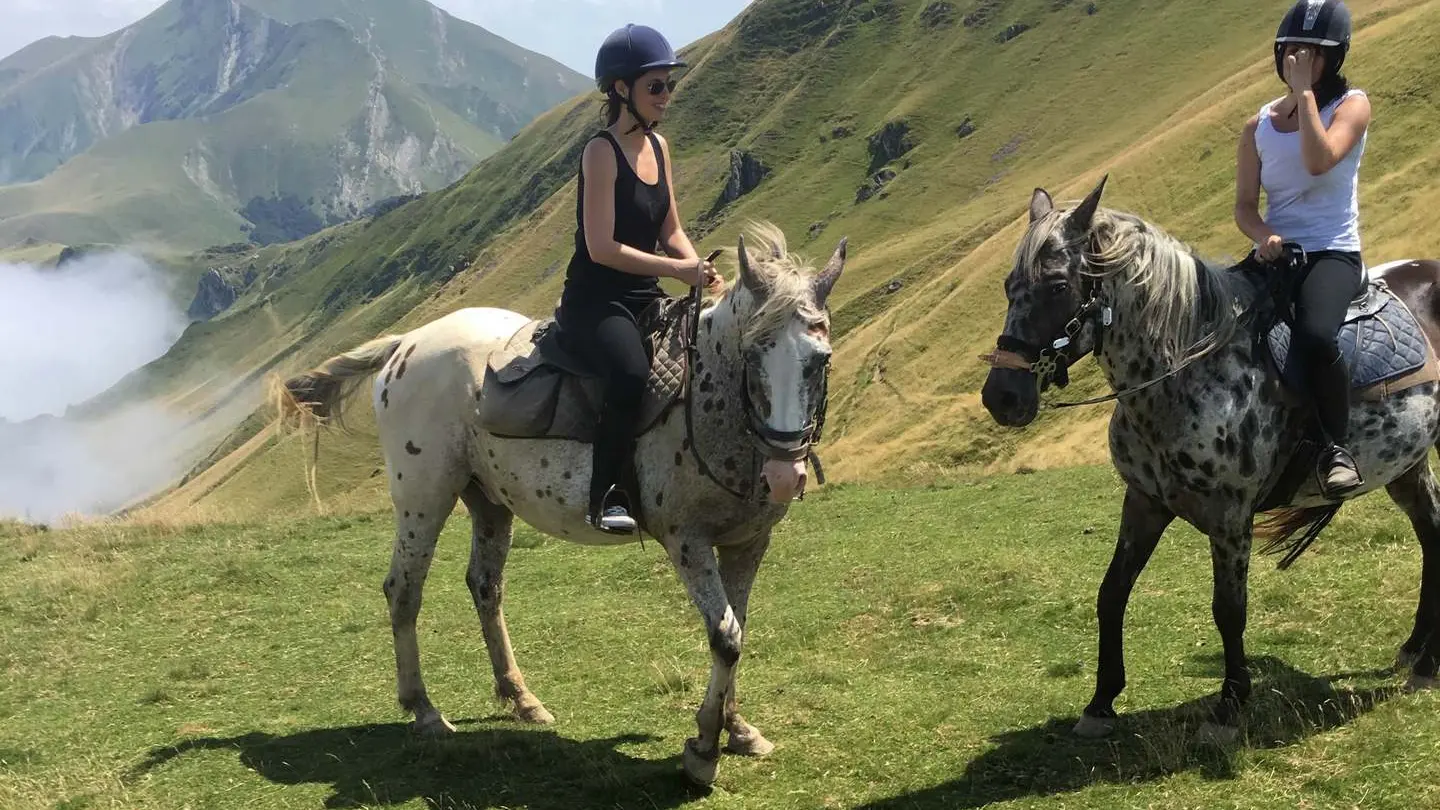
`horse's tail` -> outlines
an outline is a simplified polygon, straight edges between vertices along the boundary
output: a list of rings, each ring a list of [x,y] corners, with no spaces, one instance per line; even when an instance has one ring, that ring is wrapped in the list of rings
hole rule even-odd
[[[403,335],[388,335],[370,341],[348,352],[329,358],[309,371],[282,381],[273,377],[270,387],[270,397],[283,425],[297,424],[302,430],[333,421],[343,427],[344,404],[367,376],[382,369],[402,343]]]
[[[319,451],[319,428],[332,421],[343,429],[343,414],[345,402],[369,375],[382,369],[401,345],[404,336],[388,335],[370,341],[348,352],[329,358],[308,372],[283,380],[273,375],[269,385],[269,398],[277,414],[280,432],[291,426],[302,434],[313,433],[313,453],[306,461],[306,484],[318,509],[322,508],[316,479]]]
[[[1301,508],[1285,508],[1266,513],[1266,518],[1255,525],[1254,532],[1256,538],[1267,541],[1260,551],[1265,554],[1285,552],[1277,568],[1284,570],[1291,566],[1313,542],[1339,511],[1341,505],[1332,504],[1320,506]]]

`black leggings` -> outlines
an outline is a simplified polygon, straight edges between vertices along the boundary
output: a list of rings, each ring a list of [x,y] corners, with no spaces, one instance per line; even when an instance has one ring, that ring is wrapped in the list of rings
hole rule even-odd
[[[587,318],[577,318],[578,323],[564,328],[572,329],[570,347],[587,361],[605,380],[605,394],[593,454],[590,509],[597,512],[610,486],[618,484],[623,466],[634,450],[636,429],[645,388],[650,372],[650,361],[646,344],[634,314],[620,303],[603,305]]]
[[[1334,251],[1319,251],[1308,254],[1308,267],[1302,271],[1302,283],[1296,294],[1296,320],[1293,337],[1309,369],[1307,377],[1323,429],[1331,441],[1341,445],[1348,440],[1348,419],[1350,403],[1349,370],[1338,347],[1338,333],[1343,324],[1348,306],[1361,289],[1363,275],[1360,253]]]

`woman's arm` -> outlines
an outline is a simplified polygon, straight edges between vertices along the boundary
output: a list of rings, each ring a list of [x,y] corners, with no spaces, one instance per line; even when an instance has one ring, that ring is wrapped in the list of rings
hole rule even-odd
[[[1259,247],[1261,259],[1272,260],[1280,255],[1281,238],[1265,222],[1259,211],[1260,183],[1260,161],[1255,136],[1259,121],[1258,115],[1247,121],[1238,142],[1237,155],[1236,196],[1234,210],[1234,220],[1240,231]]]
[[[1305,49],[1286,57],[1287,80],[1290,85],[1298,117],[1303,160],[1307,171],[1313,176],[1323,175],[1344,159],[1365,132],[1371,119],[1371,108],[1368,98],[1363,95],[1353,96],[1340,104],[1328,130],[1324,125],[1313,90],[1305,84],[1312,75],[1312,50]]]
[[[666,139],[656,133],[663,153],[667,185],[670,196],[669,212],[661,230],[661,244],[669,256],[679,258],[694,259],[698,258],[698,254],[683,228],[675,197],[671,156]]]
[[[585,179],[584,187],[583,216],[586,246],[592,260],[622,272],[643,276],[676,278],[693,285],[702,272],[697,259],[692,257],[672,258],[660,257],[620,243],[614,239],[614,189],[618,169],[614,152],[606,142],[596,139],[587,144],[582,157],[582,169]]]

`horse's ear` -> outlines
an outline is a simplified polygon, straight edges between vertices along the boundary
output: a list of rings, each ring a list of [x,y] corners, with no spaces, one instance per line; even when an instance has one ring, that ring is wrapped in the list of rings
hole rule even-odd
[[[739,263],[740,281],[754,296],[759,297],[763,296],[766,288],[756,275],[750,265],[750,258],[745,243],[743,232],[738,238],[738,247],[737,251]]]
[[[826,305],[827,298],[843,271],[847,253],[848,237],[841,239],[837,248],[821,274],[814,279],[813,284],[814,295],[816,304],[823,309]]]
[[[1092,226],[1094,217],[1099,207],[1099,203],[1108,179],[1107,173],[1092,191],[1070,215],[1069,220],[1071,226],[1083,233],[1088,233]]]
[[[1053,201],[1050,195],[1042,188],[1035,188],[1032,195],[1029,214],[1031,224],[1032,223],[1044,217],[1054,209]]]

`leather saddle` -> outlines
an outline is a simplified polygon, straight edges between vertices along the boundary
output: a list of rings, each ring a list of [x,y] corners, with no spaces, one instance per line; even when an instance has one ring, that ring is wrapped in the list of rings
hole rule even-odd
[[[558,322],[554,318],[531,321],[517,331],[504,346],[490,355],[479,395],[479,429],[507,438],[560,439],[594,443],[603,402],[603,381],[594,369],[567,347],[571,343]],[[644,311],[639,320],[642,334],[646,335],[651,366],[635,435],[647,433],[683,392],[688,372],[687,341],[695,311],[689,299],[661,298]]]
[[[1351,372],[1351,387],[1361,399],[1375,399],[1438,379],[1434,352],[1421,326],[1411,311],[1382,280],[1367,280],[1348,309],[1338,336],[1339,347]],[[1304,360],[1291,344],[1293,313],[1287,305],[1264,332],[1263,348],[1285,391],[1294,397],[1308,397]]]

